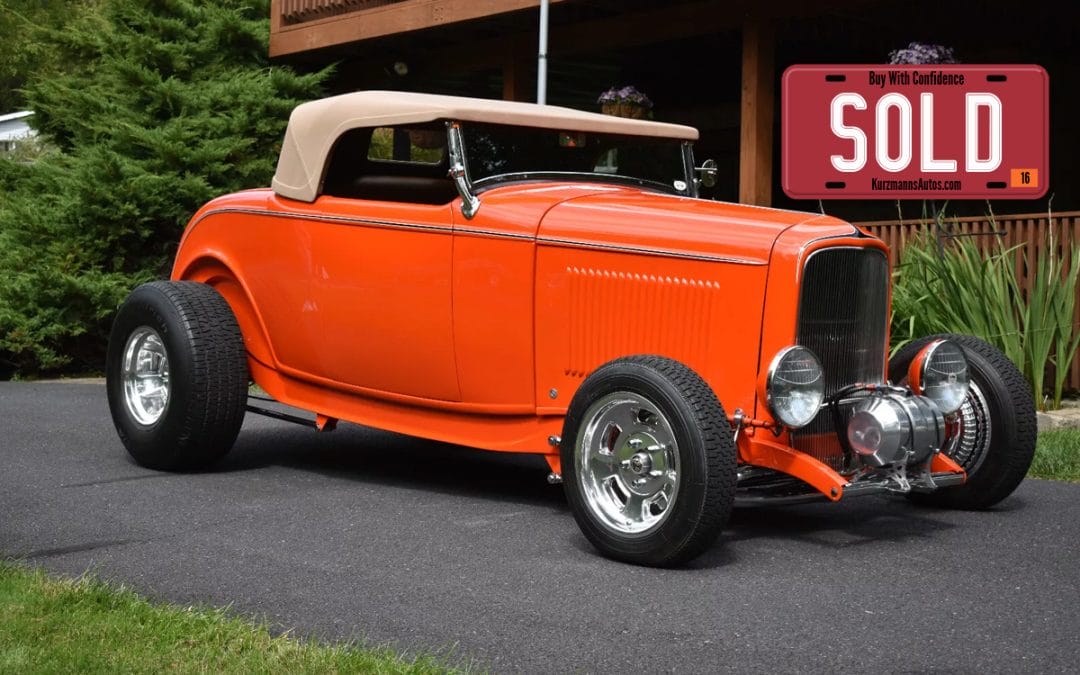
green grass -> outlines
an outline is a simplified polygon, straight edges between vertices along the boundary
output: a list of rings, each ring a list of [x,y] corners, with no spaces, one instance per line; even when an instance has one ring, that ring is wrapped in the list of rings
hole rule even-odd
[[[150,603],[126,588],[112,586],[90,578],[72,580],[51,578],[39,570],[32,570],[0,561],[0,673],[145,673],[166,671],[188,673],[443,673],[452,671],[440,658],[428,656],[408,660],[386,649],[366,649],[351,645],[335,646],[273,635],[267,626],[232,616],[227,610],[184,607]]]
[[[1059,429],[1039,433],[1035,456],[1028,475],[1032,477],[1080,482],[1080,429]]]

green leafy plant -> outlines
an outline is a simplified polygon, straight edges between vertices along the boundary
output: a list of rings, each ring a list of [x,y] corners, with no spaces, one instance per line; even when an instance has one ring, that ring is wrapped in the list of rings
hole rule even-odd
[[[1068,265],[1063,271],[1059,263],[1055,271],[1054,266],[1058,254],[1051,234],[1050,246],[1043,252],[1048,261],[1040,265],[1040,270],[1047,268],[1046,283],[1054,291],[1048,301],[1050,320],[1056,330],[1053,345],[1052,358],[1054,369],[1051,395],[1053,408],[1060,408],[1064,392],[1064,384],[1068,377],[1070,367],[1080,348],[1080,329],[1075,320],[1075,309],[1080,288],[1080,246],[1074,244],[1067,252],[1063,251],[1062,258],[1068,257]],[[1053,227],[1047,229],[1052,233]]]

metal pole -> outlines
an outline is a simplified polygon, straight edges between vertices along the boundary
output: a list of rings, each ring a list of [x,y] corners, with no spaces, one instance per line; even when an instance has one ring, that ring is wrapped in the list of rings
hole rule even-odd
[[[537,83],[537,104],[546,104],[547,76],[547,58],[549,23],[549,0],[541,0],[540,9],[539,41],[538,58]]]

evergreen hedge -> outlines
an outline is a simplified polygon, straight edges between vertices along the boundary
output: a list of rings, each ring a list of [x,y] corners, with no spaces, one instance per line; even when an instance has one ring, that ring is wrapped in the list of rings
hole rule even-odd
[[[140,282],[166,275],[184,225],[197,208],[216,195],[269,184],[289,112],[296,104],[319,96],[328,71],[306,74],[267,64],[269,3],[264,0],[105,0],[87,7],[62,30],[45,36],[64,73],[31,80],[24,93],[35,114],[32,122],[55,149],[29,165],[0,160],[0,370],[30,374],[46,371],[93,368],[102,362],[111,316],[126,294]]]

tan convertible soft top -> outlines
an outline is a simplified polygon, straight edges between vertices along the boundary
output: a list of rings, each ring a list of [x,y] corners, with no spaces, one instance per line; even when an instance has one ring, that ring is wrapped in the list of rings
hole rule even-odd
[[[311,203],[316,197],[329,151],[340,135],[353,128],[412,124],[445,119],[546,128],[696,140],[699,132],[692,127],[591,113],[562,107],[506,101],[390,91],[367,91],[346,94],[297,105],[290,117],[272,186],[276,194]]]

